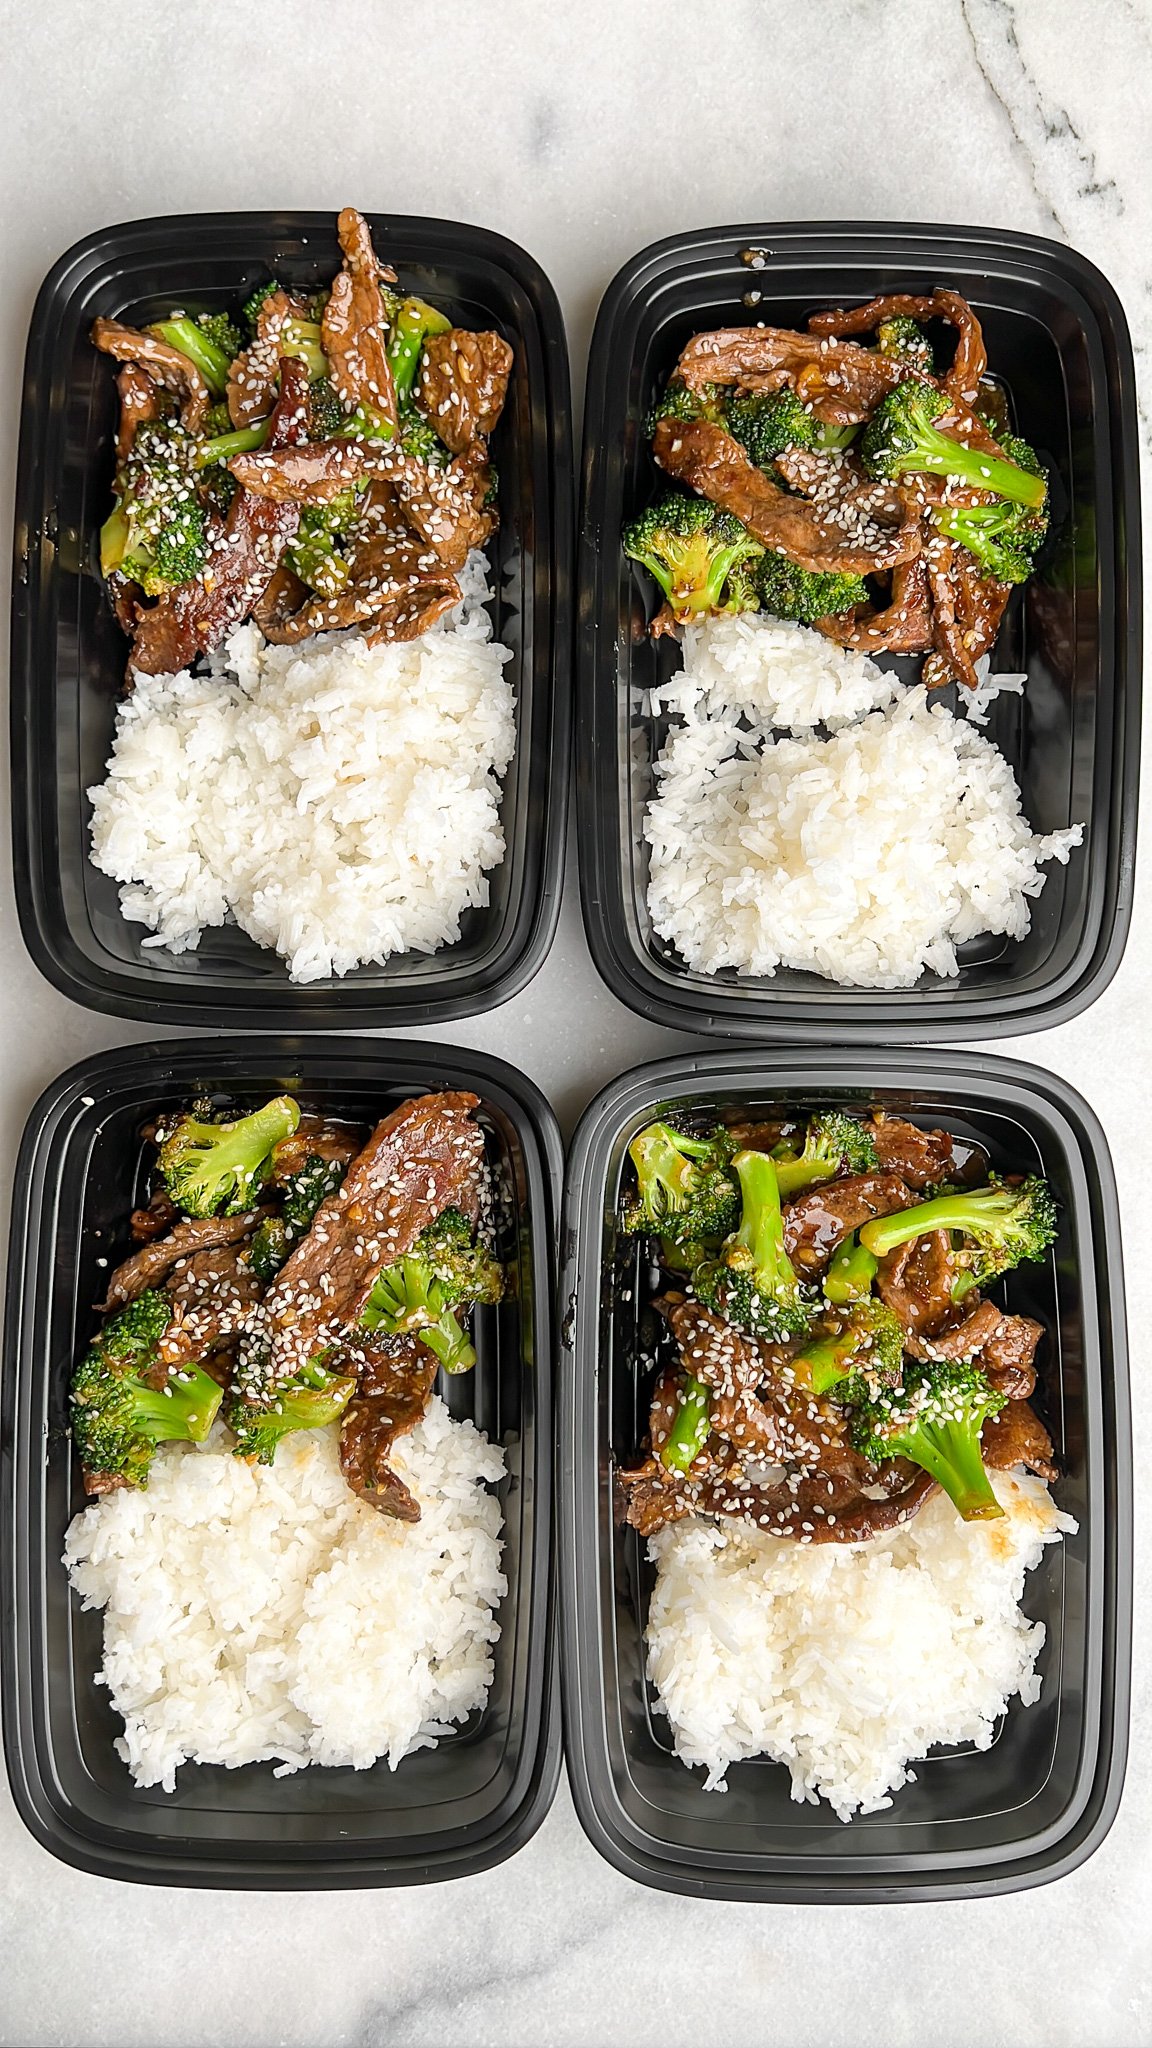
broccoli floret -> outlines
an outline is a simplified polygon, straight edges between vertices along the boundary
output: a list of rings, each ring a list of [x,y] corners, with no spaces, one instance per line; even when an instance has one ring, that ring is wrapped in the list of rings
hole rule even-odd
[[[956,1299],[974,1287],[984,1285],[1022,1261],[1039,1259],[1057,1234],[1056,1206],[1046,1181],[1031,1175],[1012,1185],[990,1175],[989,1186],[942,1195],[907,1210],[869,1221],[859,1232],[861,1243],[879,1259],[903,1244],[934,1230],[948,1230],[969,1241],[954,1249],[953,1258],[960,1270],[953,1292]]]
[[[425,341],[431,335],[448,331],[452,324],[445,315],[419,298],[413,297],[402,300],[394,316],[387,348],[397,399],[402,400],[411,393]]]
[[[160,1144],[158,1164],[171,1200],[187,1215],[195,1217],[238,1213],[250,1207],[267,1177],[274,1145],[295,1130],[301,1117],[298,1104],[290,1096],[280,1096],[245,1117],[218,1123],[204,1122],[191,1115],[182,1115]]]
[[[910,381],[900,384],[882,400],[866,427],[859,446],[864,466],[874,477],[897,480],[906,473],[922,471],[955,478],[969,485],[1038,510],[1043,507],[1048,492],[1045,477],[1010,460],[968,447],[938,428],[934,422],[950,409],[946,396],[925,383]]]
[[[447,1210],[419,1236],[413,1250],[378,1275],[360,1319],[364,1329],[380,1329],[389,1336],[411,1331],[430,1348],[448,1373],[468,1371],[476,1362],[476,1353],[454,1310],[464,1304],[499,1301],[503,1292],[504,1272],[484,1243],[473,1243],[471,1227],[458,1211]]]
[[[1047,530],[1047,517],[1014,503],[1004,501],[993,505],[937,507],[933,513],[933,523],[940,532],[969,550],[986,574],[1010,585],[1026,582],[1033,571],[1036,554]]]
[[[267,283],[256,288],[244,302],[242,310],[242,316],[251,334],[255,334],[260,310],[266,299],[283,289],[278,280],[272,279]]]
[[[348,581],[349,566],[341,544],[355,529],[360,516],[362,493],[357,487],[350,487],[328,501],[302,507],[296,535],[284,550],[284,561],[309,587],[326,597],[335,596]]]
[[[414,405],[403,403],[399,408],[399,427],[401,444],[406,453],[434,468],[444,468],[450,459],[450,452],[430,424]],[[491,502],[495,487],[493,483],[484,499],[485,506]]]
[[[916,321],[909,316],[894,315],[878,323],[875,332],[876,352],[883,356],[907,361],[912,366],[930,374],[933,368],[933,351],[929,341]]]
[[[733,398],[726,408],[725,424],[729,433],[742,445],[752,461],[762,469],[771,470],[776,456],[793,447],[810,448],[815,442],[815,424],[812,416],[794,390],[786,387],[774,393],[755,393]]]
[[[820,1396],[856,1375],[879,1386],[893,1384],[901,1378],[905,1332],[897,1316],[881,1302],[865,1298],[852,1303],[836,1321],[836,1326],[809,1343],[789,1361],[789,1369],[798,1384]]]
[[[818,450],[831,451],[842,450],[853,443],[859,432],[859,422],[848,423],[824,421],[814,418],[813,423],[814,433],[813,446]]]
[[[737,1231],[727,1239],[718,1258],[704,1260],[693,1270],[692,1283],[697,1297],[714,1312],[753,1333],[776,1339],[807,1333],[814,1313],[784,1248],[783,1223],[775,1162],[765,1152],[741,1151],[731,1161],[741,1189],[741,1220]]]
[[[810,625],[820,618],[842,614],[868,602],[868,592],[862,577],[844,572],[823,572],[806,570],[785,556],[768,550],[752,572],[763,608],[776,617]]]
[[[650,439],[661,420],[667,418],[688,422],[705,419],[724,424],[725,408],[719,387],[708,383],[698,391],[691,390],[677,378],[669,381],[664,391],[654,402],[645,420],[645,433]]]
[[[833,1110],[816,1113],[810,1118],[805,1131],[803,1149],[796,1155],[774,1153],[781,1196],[786,1199],[807,1187],[832,1178],[842,1167],[854,1175],[876,1170],[878,1164],[875,1144],[865,1125],[844,1112]]]
[[[823,1283],[823,1292],[826,1300],[836,1306],[845,1305],[866,1298],[870,1293],[878,1268],[878,1262],[875,1256],[859,1243],[857,1235],[853,1234],[841,1243],[829,1264]]]
[[[314,442],[336,438],[344,427],[347,417],[342,401],[328,377],[323,376],[311,379],[309,386],[310,435]]]
[[[907,1363],[900,1386],[874,1389],[865,1383],[859,1389],[850,1434],[857,1452],[875,1463],[902,1456],[932,1474],[952,1500],[964,1520],[994,1519],[1003,1515],[984,1466],[979,1435],[985,1420],[1000,1413],[1007,1397],[993,1389],[985,1376],[970,1363],[942,1362],[923,1365]]]
[[[204,513],[196,497],[193,476],[194,452],[198,445],[176,419],[160,419],[139,425],[130,452],[116,479],[116,505],[101,531],[101,570],[107,576],[118,570],[140,584],[150,596],[198,574],[206,559],[207,537]]]
[[[277,348],[280,355],[302,359],[306,364],[310,380],[327,377],[329,368],[327,356],[324,350],[320,323],[301,316],[286,319],[277,334]]]
[[[165,1296],[147,1289],[105,1323],[73,1373],[70,1392],[74,1441],[88,1478],[118,1478],[136,1487],[145,1487],[157,1443],[168,1440],[205,1441],[219,1408],[223,1389],[196,1363],[180,1364],[159,1388],[146,1384],[146,1375],[155,1376],[160,1345],[173,1315]]]
[[[732,598],[726,587],[735,570],[758,559],[764,550],[738,519],[703,499],[669,492],[624,530],[623,551],[648,569],[661,588],[677,620],[690,621],[725,611],[750,608],[741,597]]]
[[[326,1159],[319,1155],[309,1155],[302,1169],[287,1182],[284,1201],[279,1214],[264,1219],[253,1234],[247,1254],[247,1263],[259,1279],[270,1280],[281,1267],[293,1245],[306,1234],[322,1201],[339,1187],[346,1171],[345,1162]]]
[[[201,313],[196,322],[207,337],[231,362],[243,349],[243,338],[239,328],[229,315],[222,313]]]
[[[231,1394],[224,1418],[236,1436],[235,1455],[263,1464],[272,1464],[282,1436],[298,1430],[326,1427],[338,1419],[356,1389],[356,1375],[341,1375],[329,1369],[321,1356],[255,1399],[238,1387]]]
[[[659,1461],[670,1471],[687,1472],[707,1440],[710,1430],[710,1399],[708,1387],[693,1375],[685,1374],[678,1392],[678,1407],[676,1416],[665,1440],[658,1448]]]
[[[625,1206],[621,1219],[624,1230],[658,1234],[672,1245],[697,1247],[719,1242],[737,1227],[740,1217],[740,1191],[730,1165],[734,1148],[729,1132],[719,1125],[708,1139],[695,1139],[660,1121],[644,1128],[631,1143],[628,1150],[637,1175],[637,1199]]]
[[[120,564],[121,572],[139,585],[147,595],[157,595],[198,575],[205,563],[207,552],[207,524],[204,509],[190,496],[173,504],[150,546],[138,545],[125,554]]]
[[[151,325],[147,331],[179,352],[196,367],[214,395],[221,397],[226,389],[233,356],[238,351],[220,346],[207,325],[184,314]],[[234,333],[229,322],[224,322],[230,333]]]

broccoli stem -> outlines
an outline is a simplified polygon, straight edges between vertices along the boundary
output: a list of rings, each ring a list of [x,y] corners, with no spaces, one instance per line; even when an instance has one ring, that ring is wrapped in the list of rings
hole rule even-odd
[[[788,1368],[799,1385],[817,1395],[822,1395],[845,1379],[851,1371],[861,1346],[861,1335],[849,1325],[839,1331],[809,1344],[791,1358]]]
[[[246,428],[236,429],[229,433],[207,439],[195,444],[194,461],[197,468],[220,462],[226,462],[235,456],[262,448],[267,439],[271,418],[267,418]]]
[[[466,1333],[453,1312],[449,1310],[444,1312],[434,1324],[423,1324],[416,1332],[419,1340],[428,1346],[446,1372],[453,1374],[469,1371],[476,1363],[477,1354]]]
[[[970,1235],[981,1235],[995,1225],[995,1211],[988,1204],[989,1189],[984,1189],[936,1197],[912,1208],[874,1219],[861,1227],[859,1234],[861,1244],[879,1259],[901,1245],[937,1230],[954,1230]]]
[[[680,1390],[677,1414],[667,1438],[658,1451],[660,1460],[667,1470],[683,1472],[690,1469],[708,1437],[710,1426],[709,1389],[698,1379],[689,1373],[684,1379]]]
[[[429,335],[449,331],[451,323],[442,313],[418,298],[408,298],[402,302],[396,315],[387,349],[397,398],[405,397],[411,392],[424,342]]]
[[[874,1254],[853,1235],[839,1246],[829,1265],[823,1287],[825,1297],[834,1305],[846,1305],[869,1296],[879,1264]]]
[[[142,1384],[134,1394],[135,1413],[142,1429],[154,1441],[177,1440],[206,1441],[222,1401],[224,1389],[197,1363],[190,1362],[173,1373],[165,1388],[159,1391]]]
[[[963,1422],[927,1422],[917,1424],[913,1441],[899,1445],[901,1454],[909,1457],[934,1477],[948,1495],[965,1521],[1002,1519],[1004,1511],[997,1499],[983,1462],[979,1432]]]
[[[229,359],[195,322],[185,316],[152,324],[148,331],[155,337],[178,351],[198,369],[215,397],[220,397],[226,391],[231,364]]]
[[[130,522],[118,504],[102,526],[100,534],[100,552],[101,574],[107,578],[120,569],[128,549],[131,532]]]
[[[839,1165],[839,1158],[822,1160],[801,1154],[794,1157],[778,1158],[775,1162],[778,1188],[781,1199],[787,1199],[809,1187],[828,1181],[834,1177]]]
[[[732,1264],[750,1264],[757,1273],[775,1274],[788,1267],[785,1250],[777,1163],[766,1153],[749,1150],[737,1153],[732,1163],[740,1185],[742,1204],[741,1220],[731,1245],[747,1254],[746,1261],[730,1260]]]

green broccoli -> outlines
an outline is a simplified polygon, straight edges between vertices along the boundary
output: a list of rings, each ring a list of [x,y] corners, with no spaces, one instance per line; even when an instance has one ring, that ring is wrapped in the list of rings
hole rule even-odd
[[[204,511],[197,498],[192,470],[196,443],[176,419],[163,418],[141,424],[116,480],[116,503],[100,534],[101,571],[106,577],[119,570],[152,596],[198,575],[207,557],[207,529]]]
[[[931,516],[938,531],[968,549],[986,574],[1011,585],[1026,582],[1034,569],[1036,555],[1047,529],[1046,515],[1032,512],[1016,503],[1002,501],[992,505],[966,506],[939,506]]]
[[[886,395],[874,412],[861,439],[860,450],[865,469],[874,477],[898,481],[905,473],[922,471],[947,476],[1039,511],[1047,497],[1046,477],[1005,458],[968,447],[937,427],[935,421],[950,409],[947,396],[924,383],[908,380]]]
[[[882,356],[908,361],[909,365],[930,374],[933,368],[933,352],[930,342],[917,322],[909,316],[893,315],[878,323],[875,332],[875,351]]]
[[[419,298],[411,297],[401,301],[393,319],[387,349],[397,399],[402,400],[412,391],[425,341],[429,336],[449,331],[452,323],[444,314]]]
[[[195,441],[190,452],[193,468],[199,471],[212,465],[226,463],[235,456],[257,450],[263,446],[268,437],[270,417],[247,426]]]
[[[309,385],[310,438],[319,441],[336,438],[345,426],[347,415],[342,402],[328,376],[312,378]]]
[[[815,1113],[807,1122],[802,1150],[798,1154],[776,1149],[774,1155],[781,1198],[786,1199],[813,1185],[830,1179],[844,1167],[853,1175],[876,1171],[878,1163],[875,1145],[865,1125],[846,1113],[833,1110]]]
[[[696,391],[691,390],[678,379],[673,378],[653,404],[645,418],[645,435],[651,439],[661,419],[668,418],[688,422],[705,419],[724,424],[726,416],[724,402],[719,387],[709,384]]]
[[[621,1220],[625,1231],[658,1233],[668,1244],[695,1247],[721,1241],[736,1228],[740,1217],[740,1191],[730,1167],[734,1146],[726,1128],[718,1125],[707,1139],[696,1139],[661,1121],[645,1127],[630,1143],[629,1154],[637,1174],[637,1199],[625,1207]]]
[[[990,1174],[988,1186],[941,1195],[912,1208],[869,1221],[859,1232],[861,1243],[879,1259],[900,1246],[934,1230],[948,1230],[970,1241],[953,1250],[953,1258],[960,1270],[953,1288],[954,1299],[991,1281],[1020,1262],[1039,1259],[1057,1234],[1056,1206],[1046,1181],[1033,1175],[1009,1185]]]
[[[902,1371],[905,1331],[897,1316],[880,1301],[864,1298],[851,1303],[836,1321],[836,1327],[812,1340],[790,1359],[788,1368],[797,1384],[820,1396],[846,1380],[862,1376],[864,1380],[882,1385],[898,1382]]]
[[[878,1269],[878,1262],[874,1255],[858,1242],[858,1235],[854,1234],[842,1241],[831,1259],[823,1283],[823,1292],[826,1300],[836,1306],[845,1305],[868,1297]]]
[[[764,554],[761,545],[733,515],[702,499],[669,492],[624,530],[623,551],[642,564],[657,581],[678,621],[690,621],[726,611],[751,608],[743,595],[731,596],[726,587],[734,571]]]
[[[347,1170],[345,1162],[310,1154],[300,1171],[288,1180],[283,1204],[278,1214],[265,1218],[253,1234],[247,1255],[247,1263],[259,1279],[270,1280],[283,1264],[293,1245],[306,1235],[321,1203],[340,1186]]]
[[[225,1420],[236,1436],[235,1454],[252,1462],[272,1464],[282,1436],[298,1430],[326,1427],[338,1419],[350,1400],[357,1384],[355,1375],[341,1375],[328,1369],[321,1354],[293,1375],[256,1396],[244,1391],[246,1381],[237,1381],[225,1411]]]
[[[749,1331],[773,1339],[807,1333],[814,1311],[785,1252],[781,1204],[775,1163],[767,1153],[742,1150],[731,1161],[741,1189],[741,1219],[738,1229],[726,1240],[717,1259],[705,1259],[693,1270],[692,1283],[697,1297],[715,1313]]]
[[[450,452],[427,420],[414,405],[402,403],[399,408],[399,428],[401,444],[407,454],[433,468],[444,468],[450,460]],[[484,499],[485,506],[491,502],[494,489],[494,484]]]
[[[668,1470],[684,1473],[688,1471],[706,1442],[710,1431],[710,1396],[708,1387],[693,1375],[685,1374],[678,1392],[678,1406],[677,1413],[667,1437],[657,1450],[660,1461]]]
[[[138,1487],[145,1487],[157,1443],[168,1440],[205,1441],[223,1398],[221,1386],[195,1362],[170,1371],[162,1387],[151,1386],[146,1377],[156,1375],[160,1344],[172,1319],[172,1307],[163,1295],[149,1288],[105,1322],[74,1371],[70,1391],[73,1437],[88,1479],[119,1479]]]
[[[295,315],[285,320],[278,331],[276,344],[279,355],[302,359],[306,364],[310,380],[327,378],[329,370],[328,359],[323,347],[322,330],[319,322]]]
[[[867,587],[860,576],[844,572],[825,572],[805,570],[787,556],[768,550],[752,572],[762,607],[776,617],[811,626],[819,618],[843,614],[869,601]]]
[[[244,344],[240,330],[229,314],[221,313],[203,313],[197,316],[197,324],[212,343],[232,361],[241,351]]]
[[[790,448],[812,448],[815,442],[815,420],[793,388],[785,387],[773,393],[753,393],[732,398],[726,409],[725,422],[728,432],[742,445],[754,464],[767,471],[773,471],[775,457]]]
[[[274,279],[256,288],[243,303],[242,315],[251,335],[256,332],[260,310],[266,300],[283,289],[278,280]]]
[[[352,485],[324,503],[302,506],[296,535],[284,550],[284,561],[309,587],[325,597],[335,596],[346,585],[350,571],[342,545],[353,533],[359,521],[363,492]]]
[[[269,1173],[273,1146],[296,1129],[300,1118],[299,1105],[287,1095],[272,1100],[260,1109],[238,1119],[214,1123],[183,1114],[160,1142],[158,1164],[170,1198],[186,1215],[194,1217],[240,1213],[252,1205]]]
[[[980,1438],[984,1421],[1001,1413],[1007,1397],[993,1389],[985,1376],[970,1363],[942,1362],[923,1365],[907,1363],[900,1386],[876,1389],[863,1382],[858,1389],[850,1432],[855,1449],[874,1464],[901,1456],[932,1474],[952,1500],[964,1520],[994,1519],[1003,1515],[984,1466]]]
[[[453,1310],[464,1304],[497,1302],[503,1294],[503,1269],[484,1244],[473,1242],[471,1225],[457,1210],[449,1209],[424,1230],[411,1251],[378,1275],[360,1319],[363,1328],[383,1330],[386,1335],[414,1332],[451,1374],[466,1371],[476,1363],[476,1352]]]
[[[226,390],[233,357],[238,352],[240,337],[223,316],[208,316],[208,321],[193,319],[185,314],[152,324],[147,330],[151,335],[175,349],[195,366],[214,395],[220,398]],[[236,348],[223,347],[215,336],[223,331],[235,339]]]

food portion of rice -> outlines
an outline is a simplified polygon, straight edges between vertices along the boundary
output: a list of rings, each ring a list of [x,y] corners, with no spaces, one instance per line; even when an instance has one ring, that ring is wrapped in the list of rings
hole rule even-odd
[[[686,668],[657,698],[677,716],[656,766],[657,790],[643,827],[650,847],[649,907],[655,929],[700,974],[727,969],[770,977],[781,964],[861,989],[910,989],[925,970],[947,977],[958,974],[957,946],[984,933],[1024,936],[1046,860],[1066,861],[1083,836],[1080,825],[1037,837],[1022,814],[1019,790],[1006,760],[990,741],[916,687],[903,687],[861,656],[834,648],[813,631],[751,616],[697,626],[686,635]],[[791,725],[794,737],[774,734],[777,724]],[[820,721],[829,734],[804,729]]]
[[[337,1432],[330,1429],[285,1436],[273,1467],[249,1466],[224,1441],[163,1447],[145,1490],[114,1491],[76,1517],[68,1530],[64,1562],[85,1606],[104,1608],[104,1661],[100,1675],[126,1728],[116,1745],[138,1785],[174,1789],[176,1770],[186,1760],[230,1766],[274,1759],[282,1774],[313,1763],[366,1769],[384,1756],[393,1770],[412,1751],[429,1746],[485,1702],[493,1673],[491,1647],[501,1631],[493,1613],[508,1588],[500,1567],[501,1507],[487,1487],[504,1476],[503,1455],[468,1422],[456,1422],[436,1397],[418,1427],[395,1444],[391,1461],[422,1504],[421,1520],[405,1524],[378,1514],[350,1492],[340,1471]]]
[[[749,1525],[690,1518],[669,1525],[650,1540],[649,1553],[659,1569],[647,1628],[648,1672],[672,1725],[677,1756],[707,1772],[706,1789],[722,1790],[731,1763],[762,1754],[789,1766],[795,1801],[827,1800],[843,1820],[889,1807],[892,1793],[916,1776],[909,1766],[937,1745],[991,1746],[998,1718],[1013,1697],[1028,1705],[1040,1696],[1036,1662],[1044,1640],[1043,1624],[1029,1622],[1019,1608],[1026,1575],[1047,1545],[1077,1525],[1056,1507],[1042,1481],[1018,1471],[990,1475],[1006,1516],[1000,1521],[964,1523],[942,1493],[902,1528],[861,1546],[807,1545],[779,1540]]]
[[[412,643],[370,647],[359,634],[321,636],[292,646],[270,646],[251,623],[234,630],[210,675],[140,676],[120,709],[107,780],[93,789],[92,859],[119,882],[123,915],[156,935],[142,943],[182,951],[197,945],[204,930],[233,920],[257,942],[284,956],[293,982],[307,983],[407,951],[429,954],[458,939],[463,912],[488,902],[488,875],[504,858],[499,785],[515,747],[514,693],[503,672],[511,653],[491,637],[486,564],[474,553],[460,578],[465,597],[445,623]]]

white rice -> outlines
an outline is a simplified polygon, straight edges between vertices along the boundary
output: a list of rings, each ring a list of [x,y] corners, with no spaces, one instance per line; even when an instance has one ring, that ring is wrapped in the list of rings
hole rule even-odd
[[[925,969],[945,977],[958,974],[957,946],[984,933],[1025,936],[1045,860],[1067,861],[1083,827],[1035,836],[1022,812],[1019,790],[1006,760],[990,741],[916,687],[903,687],[861,656],[835,649],[811,631],[745,619],[711,622],[685,636],[690,667],[659,697],[679,714],[655,767],[657,787],[643,827],[651,850],[648,901],[654,928],[700,974],[728,968],[770,977],[781,964],[862,989],[912,988]],[[777,718],[797,728],[797,736],[773,736]],[[831,729],[829,736],[799,729],[817,718]]]
[[[493,1611],[508,1589],[500,1567],[501,1507],[486,1487],[504,1475],[503,1455],[468,1422],[455,1422],[437,1397],[420,1424],[394,1446],[393,1463],[421,1502],[422,1518],[413,1525],[389,1520],[352,1496],[340,1471],[335,1429],[286,1436],[272,1467],[251,1467],[231,1453],[221,1431],[205,1448],[173,1444],[158,1451],[147,1489],[114,1491],[76,1517],[68,1530],[64,1561],[85,1607],[104,1607],[104,1662],[97,1681],[107,1685],[126,1732],[116,1745],[138,1785],[174,1789],[176,1771],[186,1759],[230,1767],[273,1759],[283,1774],[313,1763],[366,1769],[384,1756],[393,1770],[412,1751],[430,1746],[484,1702],[494,1673],[490,1646],[500,1637]]]
[[[474,552],[460,577],[464,598],[444,624],[412,643],[371,648],[359,634],[319,636],[292,647],[271,646],[251,623],[233,631],[209,675],[140,677],[119,710],[107,780],[91,790],[93,863],[121,883],[122,914],[156,935],[142,942],[179,952],[196,947],[204,930],[233,920],[257,942],[284,956],[293,982],[309,982],[408,950],[427,954],[457,940],[463,911],[488,902],[488,873],[502,862],[505,844],[498,812],[501,780],[515,746],[514,692],[502,672],[511,652],[491,638],[486,563]]]
[[[1046,1632],[1018,1609],[1026,1575],[1046,1546],[1077,1525],[1056,1507],[1042,1482],[1023,1473],[994,1473],[991,1478],[1007,1517],[998,1522],[965,1524],[945,1496],[935,1496],[906,1527],[861,1546],[805,1546],[741,1525],[690,1518],[659,1531],[648,1548],[659,1569],[647,1629],[648,1671],[672,1725],[676,1755],[707,1772],[706,1790],[724,1790],[728,1765],[761,1754],[788,1765],[796,1802],[828,1801],[843,1820],[892,1806],[891,1794],[917,1775],[909,1766],[936,1745],[991,1746],[1000,1714],[1015,1696],[1028,1706],[1041,1694],[1035,1666]]]

